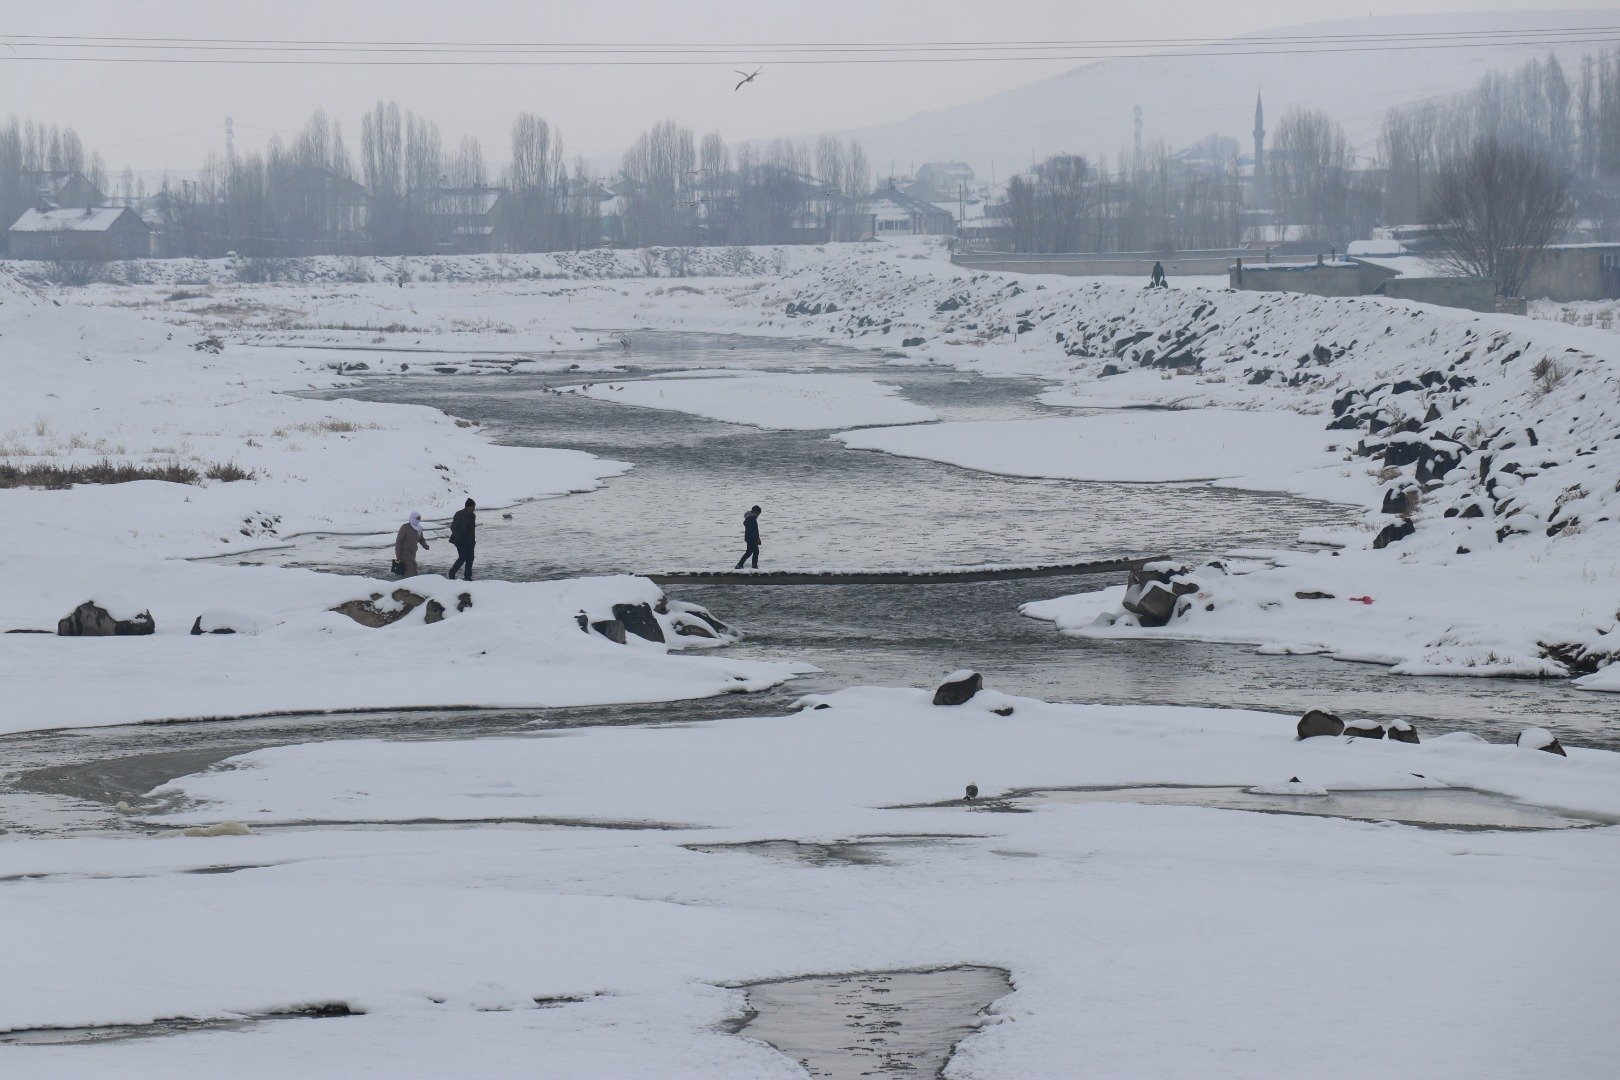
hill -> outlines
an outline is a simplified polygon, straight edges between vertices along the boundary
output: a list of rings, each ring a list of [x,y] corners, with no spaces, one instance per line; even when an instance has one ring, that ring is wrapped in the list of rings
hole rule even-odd
[[[1349,19],[1277,28],[1168,56],[1103,60],[1011,91],[897,121],[838,133],[862,141],[879,175],[938,160],[967,160],[983,178],[1008,176],[1059,150],[1113,156],[1132,142],[1135,106],[1142,107],[1144,140],[1162,138],[1172,147],[1186,146],[1214,131],[1250,144],[1256,92],[1263,94],[1270,125],[1291,105],[1325,109],[1345,126],[1358,151],[1372,150],[1384,114],[1389,108],[1469,90],[1488,71],[1510,71],[1530,59],[1558,55],[1573,83],[1581,56],[1613,48],[1616,34],[1595,33],[1599,28],[1620,26],[1620,10],[1504,12]],[[1295,36],[1463,33],[1503,30],[1544,32],[1581,27],[1576,33],[1544,33],[1544,44],[1475,44],[1465,47],[1421,49],[1356,44],[1308,46],[1295,51],[1252,55],[1266,48],[1258,39]],[[1312,52],[1303,48],[1343,48],[1359,51]]]

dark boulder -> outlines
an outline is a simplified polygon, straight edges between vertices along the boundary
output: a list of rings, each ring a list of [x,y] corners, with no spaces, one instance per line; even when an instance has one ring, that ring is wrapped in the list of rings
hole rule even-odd
[[[644,602],[639,604],[616,604],[612,606],[612,612],[616,621],[622,624],[625,631],[647,640],[662,643],[666,641],[662,626],[654,613],[650,604]]]
[[[1388,725],[1387,736],[1389,740],[1412,744],[1419,744],[1420,740],[1417,731],[1411,723],[1401,720],[1395,720]]]
[[[212,626],[205,629],[203,623],[203,618],[200,614],[195,619],[189,633],[194,636],[200,636],[204,634],[231,635],[238,631],[228,626]]]
[[[58,636],[143,636],[155,633],[155,623],[149,611],[143,611],[129,619],[115,619],[110,613],[93,602],[87,600],[58,622],[57,632]]]
[[[1354,720],[1345,724],[1343,732],[1346,736],[1371,739],[1385,739],[1385,730],[1382,725],[1375,721],[1369,720]]]
[[[626,634],[624,624],[617,619],[590,621],[591,629],[612,641],[618,644],[626,644]]]
[[[1296,599],[1307,600],[1334,599],[1336,594],[1315,590],[1309,591],[1296,591],[1294,595]]]
[[[1402,519],[1385,525],[1374,538],[1372,546],[1375,549],[1383,549],[1415,532],[1415,527],[1411,521],[1406,519]]]
[[[1304,739],[1322,736],[1337,736],[1344,733],[1345,724],[1338,716],[1321,710],[1312,709],[1303,715],[1297,725],[1297,739]]]
[[[1560,756],[1568,757],[1565,751],[1555,736],[1544,728],[1532,727],[1521,732],[1517,738],[1516,745],[1521,748],[1542,751]]]
[[[425,606],[424,623],[429,624],[435,624],[443,621],[446,611],[444,605],[437,600],[428,599]]]
[[[456,607],[457,612],[463,612],[473,606],[473,601],[469,592],[464,592],[458,595]]]
[[[963,704],[975,696],[983,687],[983,679],[981,674],[975,671],[963,669],[949,675],[938,687],[933,696],[932,703],[937,706],[954,706]]]
[[[1143,627],[1165,626],[1176,615],[1176,601],[1182,596],[1198,592],[1198,583],[1178,577],[1187,572],[1187,568],[1164,569],[1162,564],[1150,564],[1130,571],[1122,607],[1135,616]]]
[[[922,337],[907,337],[902,342],[902,348],[909,348],[923,345],[926,339]]]

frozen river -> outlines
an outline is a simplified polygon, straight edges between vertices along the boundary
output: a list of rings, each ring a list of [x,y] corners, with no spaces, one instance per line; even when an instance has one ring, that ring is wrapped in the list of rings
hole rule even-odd
[[[1126,485],[1012,478],[842,447],[822,432],[772,431],[551,392],[583,378],[576,372],[551,375],[374,377],[345,394],[379,400],[428,404],[481,423],[507,443],[578,448],[635,465],[597,491],[481,515],[479,569],[485,576],[530,579],[605,572],[729,567],[737,555],[738,517],[753,501],[765,504],[766,567],[836,566],[887,569],[934,565],[1064,563],[1119,556],[1211,554],[1234,546],[1285,546],[1305,527],[1343,520],[1344,508],[1273,495],[1189,485]],[[638,723],[778,710],[802,693],[857,684],[926,685],[954,667],[973,666],[1001,691],[1080,702],[1186,704],[1413,719],[1425,733],[1464,729],[1505,741],[1528,724],[1546,724],[1572,744],[1620,747],[1612,699],[1558,682],[1409,678],[1316,657],[1265,657],[1246,647],[1170,641],[1104,641],[1072,638],[1018,614],[1019,604],[1114,583],[1118,574],[908,585],[679,585],[670,588],[745,629],[737,654],[806,661],[823,669],[760,697],[639,706],[468,713],[397,712],[52,732],[9,736],[0,827],[33,831],[107,827],[117,822],[112,804],[229,754],[275,744],[361,736],[404,738],[474,737],[542,726]],[[733,366],[764,370],[825,370],[878,377],[948,419],[1041,415],[1035,381],[973,377],[947,369],[889,365],[871,352],[752,339],[639,334],[615,381],[671,370]],[[373,573],[387,558],[382,538],[309,536],[256,560]],[[436,544],[424,568],[446,553]]]

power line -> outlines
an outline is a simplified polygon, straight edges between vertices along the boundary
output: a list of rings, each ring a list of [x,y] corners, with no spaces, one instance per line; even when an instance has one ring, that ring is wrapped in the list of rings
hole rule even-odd
[[[1144,59],[1202,59],[1228,57],[1262,57],[1492,48],[1573,44],[1604,44],[1620,41],[1620,36],[1580,37],[1558,39],[1408,44],[1394,43],[1296,49],[1225,49],[1218,51],[1127,53],[1099,52],[1001,56],[991,55],[916,56],[780,57],[768,60],[771,65],[815,66],[879,64],[972,63],[1015,63]],[[175,57],[170,56],[0,56],[0,62],[23,63],[110,63],[133,64],[376,67],[635,67],[724,66],[736,61],[725,59],[599,59],[405,59],[351,58],[323,59],[307,57],[282,58],[258,56]]]
[[[1574,26],[1570,27],[1439,31],[1373,32],[1303,35],[1257,35],[1233,37],[1161,37],[1151,38],[888,42],[667,42],[464,42],[386,41],[347,39],[144,37],[131,36],[0,34],[0,39],[33,44],[37,47],[212,48],[238,47],[253,50],[309,51],[328,48],[343,51],[373,51],[399,49],[433,52],[549,50],[618,53],[634,50],[661,52],[729,52],[743,50],[838,51],[863,49],[894,52],[937,50],[995,51],[1010,49],[1047,50],[1110,47],[1195,47],[1201,45],[1304,44],[1388,41],[1442,41],[1493,38],[1527,39],[1515,44],[1530,44],[1552,35],[1609,33],[1620,31],[1620,26]]]

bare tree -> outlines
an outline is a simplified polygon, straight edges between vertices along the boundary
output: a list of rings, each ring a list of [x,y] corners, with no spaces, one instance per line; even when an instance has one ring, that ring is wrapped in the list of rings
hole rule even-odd
[[[1323,111],[1291,108],[1279,122],[1267,161],[1270,179],[1280,200],[1287,224],[1297,226],[1304,239],[1344,244],[1355,237],[1352,222],[1350,172],[1352,161],[1351,149],[1341,126]]]
[[[1503,143],[1493,136],[1480,137],[1469,150],[1443,161],[1434,185],[1428,218],[1436,224],[1436,245],[1442,261],[1457,272],[1496,279],[1500,294],[1518,297],[1538,257],[1567,230],[1570,219],[1570,198],[1562,171],[1544,155],[1524,146]]]

